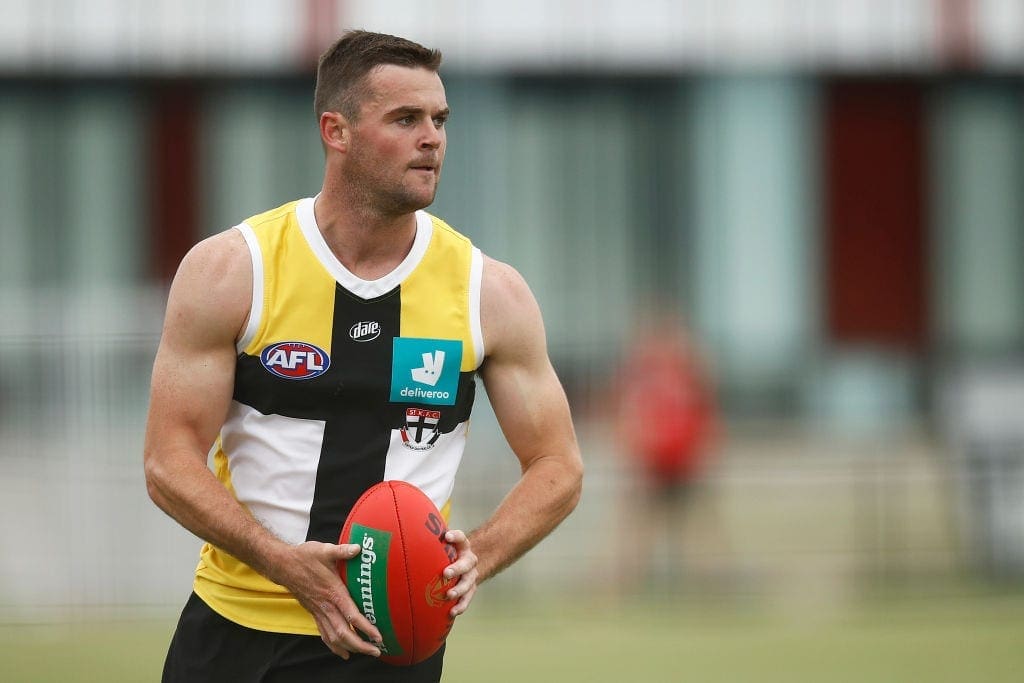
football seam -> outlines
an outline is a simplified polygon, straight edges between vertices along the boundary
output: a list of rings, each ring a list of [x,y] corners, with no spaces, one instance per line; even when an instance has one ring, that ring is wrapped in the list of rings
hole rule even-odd
[[[402,539],[402,557],[404,564],[404,572],[407,596],[407,602],[409,609],[409,615],[411,650],[410,656],[414,661],[418,654],[416,631],[416,623],[412,587],[410,577],[410,567],[407,549],[406,536],[396,490],[396,486],[401,485],[401,481],[395,481],[389,486],[395,503],[396,518],[399,534]]]

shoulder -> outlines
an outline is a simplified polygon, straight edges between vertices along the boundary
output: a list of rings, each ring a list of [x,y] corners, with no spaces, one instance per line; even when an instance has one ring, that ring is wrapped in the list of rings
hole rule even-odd
[[[193,246],[181,261],[172,287],[196,287],[205,288],[211,296],[229,295],[238,289],[248,289],[251,285],[252,267],[249,249],[244,237],[239,230],[232,228],[205,239]]]
[[[213,328],[231,327],[236,331],[241,330],[249,314],[252,290],[252,262],[248,246],[240,231],[232,228],[205,239],[193,246],[181,261],[170,290],[168,301],[168,322],[172,322],[171,315],[176,313],[177,321],[184,325],[206,325]]]
[[[508,264],[484,255],[481,285],[481,319],[487,357],[499,352],[518,349],[525,350],[539,341],[543,346],[544,335],[543,322],[539,306],[526,280],[515,268]]]
[[[513,267],[513,266],[483,254],[482,290],[485,297],[491,299],[491,303],[503,305],[517,302],[521,304],[534,300],[532,293],[524,277]],[[486,301],[482,302],[487,305]]]

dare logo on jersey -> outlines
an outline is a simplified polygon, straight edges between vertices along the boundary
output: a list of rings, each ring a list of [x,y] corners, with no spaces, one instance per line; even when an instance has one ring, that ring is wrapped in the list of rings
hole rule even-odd
[[[368,342],[377,339],[381,333],[381,327],[379,322],[373,321],[363,321],[355,323],[350,329],[349,334],[350,338],[357,342]]]
[[[261,364],[270,372],[279,377],[292,380],[304,380],[320,376],[326,372],[330,365],[330,360],[326,352],[316,346],[305,342],[295,341],[278,342],[265,348],[260,355]]]

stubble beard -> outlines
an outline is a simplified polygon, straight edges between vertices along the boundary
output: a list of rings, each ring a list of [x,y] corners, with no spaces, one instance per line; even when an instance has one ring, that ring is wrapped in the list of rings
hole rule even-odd
[[[436,183],[428,196],[421,192],[416,192],[398,182],[391,187],[378,187],[374,195],[375,208],[384,215],[398,216],[407,214],[425,208],[433,203],[436,192]]]
[[[346,175],[345,181],[365,208],[381,216],[395,217],[409,214],[432,204],[436,195],[438,182],[436,177],[429,191],[412,188],[402,177],[396,180],[389,178],[377,168],[361,159],[352,159],[356,162]]]

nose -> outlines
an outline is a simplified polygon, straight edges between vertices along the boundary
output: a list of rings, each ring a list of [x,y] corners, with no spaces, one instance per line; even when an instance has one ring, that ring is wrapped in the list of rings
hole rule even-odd
[[[427,149],[436,150],[444,143],[444,133],[443,129],[436,126],[432,120],[428,120],[423,128],[423,133],[420,139],[420,149]]]

